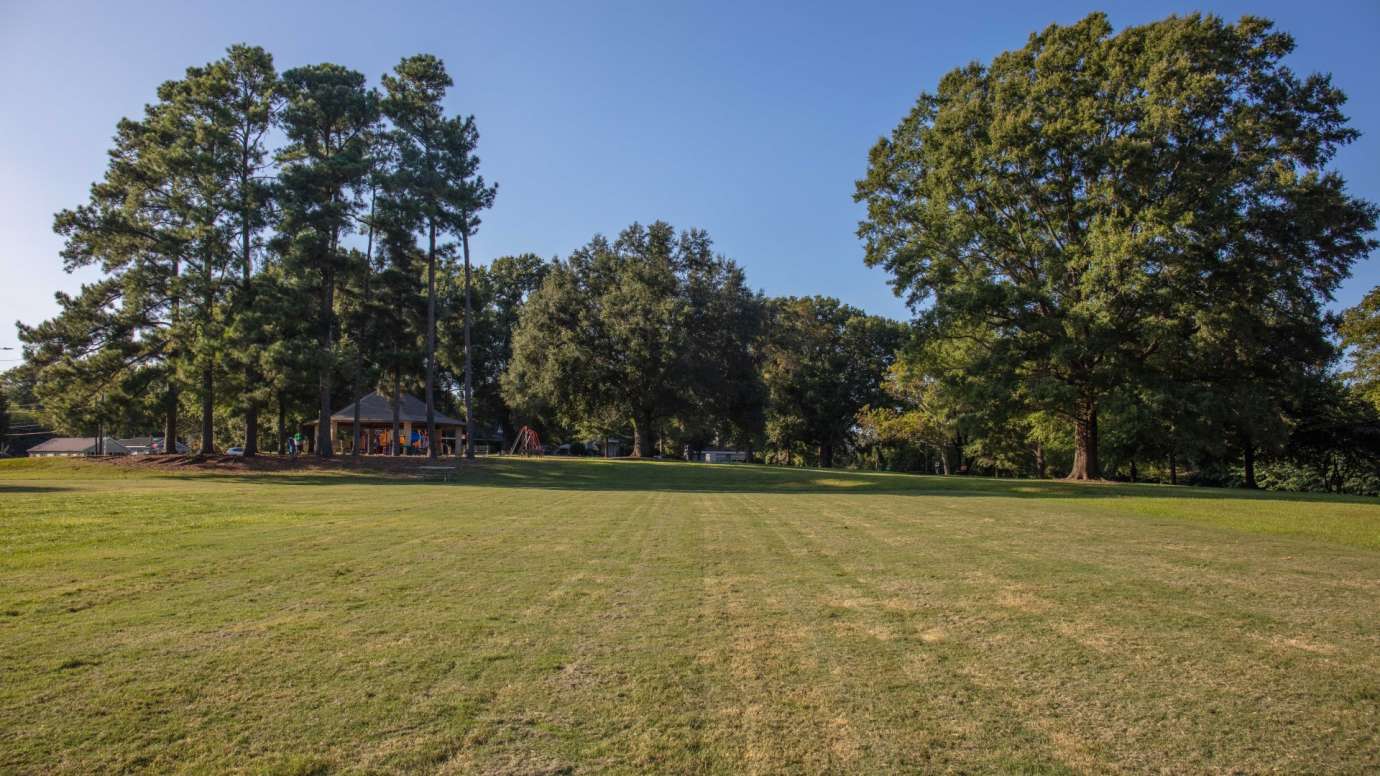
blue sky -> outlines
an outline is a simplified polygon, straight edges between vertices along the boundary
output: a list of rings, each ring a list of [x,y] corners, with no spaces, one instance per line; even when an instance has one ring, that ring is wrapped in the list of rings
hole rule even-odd
[[[918,95],[954,67],[1023,45],[1029,32],[1104,9],[1117,27],[1201,9],[1234,20],[1244,14],[1266,15],[1298,39],[1290,64],[1298,71],[1328,71],[1349,96],[1348,113],[1363,136],[1336,160],[1355,194],[1380,202],[1380,2],[1091,3],[1070,1],[999,3],[537,2],[431,3],[110,2],[0,2],[0,346],[17,346],[13,320],[36,321],[55,312],[54,290],[75,290],[88,275],[63,273],[51,214],[84,201],[88,185],[100,177],[116,120],[139,113],[160,82],[214,58],[233,42],[258,43],[273,52],[280,69],[322,61],[340,62],[376,79],[405,55],[425,51],[443,57],[457,81],[448,107],[478,118],[484,174],[501,188],[474,244],[478,260],[524,251],[563,256],[598,232],[613,234],[631,222],[660,219],[709,230],[719,250],[744,264],[751,284],[772,294],[830,294],[875,313],[905,317],[882,272],[865,268],[854,231],[862,210],[850,199],[872,143],[900,120]],[[1351,305],[1380,281],[1380,259],[1360,264],[1337,303]]]

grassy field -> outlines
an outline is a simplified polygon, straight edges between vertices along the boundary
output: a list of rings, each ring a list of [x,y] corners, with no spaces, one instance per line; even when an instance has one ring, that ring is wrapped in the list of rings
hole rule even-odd
[[[1380,770],[1380,502],[1358,499],[678,464],[559,460],[483,462],[448,484],[341,473],[163,474],[99,464],[22,460],[0,462],[0,773],[184,772],[335,773],[414,771],[452,773],[1106,772],[1357,773]]]

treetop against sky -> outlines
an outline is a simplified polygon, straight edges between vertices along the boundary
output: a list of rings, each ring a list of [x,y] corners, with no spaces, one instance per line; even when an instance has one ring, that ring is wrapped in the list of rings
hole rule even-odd
[[[1380,62],[1371,38],[1380,26],[1380,9],[1372,2],[1209,2],[1190,8],[1170,3],[1070,3],[932,6],[898,3],[770,6],[709,3],[671,6],[610,3],[577,7],[558,4],[456,8],[443,3],[414,3],[380,16],[376,8],[302,3],[286,9],[274,3],[46,6],[20,3],[0,10],[0,69],[17,76],[0,82],[0,170],[0,229],[7,237],[0,259],[0,308],[6,313],[0,346],[17,346],[12,321],[36,322],[57,312],[51,295],[95,278],[90,270],[66,275],[57,256],[62,242],[51,230],[53,213],[85,200],[89,184],[100,177],[117,120],[139,115],[159,84],[243,41],[267,47],[282,69],[329,60],[359,70],[374,81],[405,55],[427,50],[443,58],[456,81],[446,108],[457,115],[475,115],[483,132],[485,176],[501,183],[503,195],[471,246],[479,264],[504,254],[566,255],[598,232],[612,235],[630,222],[661,220],[711,231],[720,250],[740,260],[751,284],[775,295],[829,293],[874,313],[906,317],[905,305],[890,293],[883,270],[863,267],[863,247],[854,234],[863,207],[852,202],[853,182],[866,172],[867,150],[941,75],[972,60],[987,61],[1051,23],[1069,24],[1099,8],[1119,27],[1200,9],[1233,20],[1246,13],[1270,17],[1299,44],[1286,63],[1297,72],[1329,72],[1350,100],[1344,108],[1361,137],[1335,159],[1354,196],[1380,201],[1380,86],[1372,77]],[[1337,308],[1354,304],[1380,279],[1374,260],[1362,263],[1337,295]]]

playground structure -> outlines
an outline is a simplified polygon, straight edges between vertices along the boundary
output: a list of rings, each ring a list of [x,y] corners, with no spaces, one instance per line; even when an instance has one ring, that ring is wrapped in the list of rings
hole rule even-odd
[[[544,450],[539,436],[535,430],[528,426],[523,426],[517,433],[516,438],[509,454],[536,455],[544,455]]]

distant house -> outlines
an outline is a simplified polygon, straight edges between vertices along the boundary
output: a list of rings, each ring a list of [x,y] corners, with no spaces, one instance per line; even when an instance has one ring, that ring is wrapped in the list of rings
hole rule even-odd
[[[32,457],[76,457],[97,455],[97,437],[70,438],[58,437],[46,441],[28,450],[28,455]],[[130,455],[131,451],[117,440],[108,436],[103,438],[103,454],[108,455]]]

